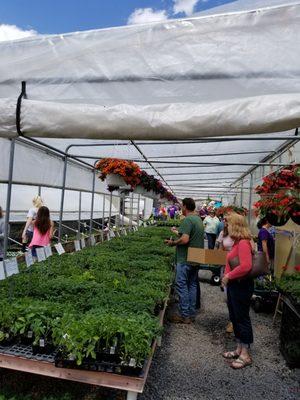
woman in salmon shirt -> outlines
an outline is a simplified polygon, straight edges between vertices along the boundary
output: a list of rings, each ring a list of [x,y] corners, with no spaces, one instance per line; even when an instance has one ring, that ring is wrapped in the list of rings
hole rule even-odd
[[[237,347],[235,351],[224,352],[223,356],[227,359],[232,360],[231,367],[235,369],[240,369],[252,364],[252,360],[249,352],[250,346],[253,342],[253,334],[251,322],[249,314],[250,308],[250,304],[254,288],[254,284],[253,279],[247,277],[252,268],[252,253],[251,234],[246,220],[243,216],[233,213],[227,216],[229,236],[235,241],[231,251],[228,253],[224,276],[222,280],[223,285],[227,287],[227,292],[229,315],[232,322],[235,336],[237,343]],[[237,258],[237,256],[240,264],[233,269],[230,268],[230,261]]]
[[[36,248],[44,247],[49,245],[53,236],[54,228],[54,223],[50,219],[50,213],[48,207],[43,206],[38,209],[36,219],[34,222],[34,226],[33,237],[31,242],[29,246],[32,250],[32,255],[36,257]]]

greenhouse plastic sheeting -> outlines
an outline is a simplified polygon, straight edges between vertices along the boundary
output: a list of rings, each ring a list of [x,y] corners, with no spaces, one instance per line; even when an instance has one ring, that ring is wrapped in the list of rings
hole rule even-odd
[[[15,152],[13,176],[13,181],[18,183],[61,187],[63,182],[63,162],[62,158],[48,153],[47,149],[38,149],[29,143],[23,143],[17,142],[15,146]],[[66,181],[66,187],[71,189],[78,190],[93,191],[93,178],[91,170],[77,163],[72,162],[68,162]],[[8,178],[9,168],[9,158],[10,142],[6,139],[0,139],[1,154],[0,163],[0,181],[6,182]],[[101,181],[97,178],[95,182],[95,192],[107,193],[106,184]]]
[[[299,51],[300,35],[300,3],[294,5],[262,9],[254,12],[245,12],[208,16],[141,25],[27,39],[0,43],[0,135],[7,137],[15,136],[14,117],[16,100],[20,91],[20,82],[26,80],[28,99],[23,101],[21,120],[22,133],[29,136],[84,138],[178,139],[207,136],[275,132],[296,128],[300,123],[300,55]]]

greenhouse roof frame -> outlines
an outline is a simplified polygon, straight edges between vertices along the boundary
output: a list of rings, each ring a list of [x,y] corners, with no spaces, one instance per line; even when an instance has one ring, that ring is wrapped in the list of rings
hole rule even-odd
[[[143,25],[39,37],[0,43],[0,136],[11,139],[23,136],[20,140],[46,148],[65,161],[70,160],[93,172],[94,164],[86,161],[107,157],[137,160],[142,168],[159,178],[179,196],[204,190],[207,194],[211,193],[210,182],[219,182],[215,190],[227,189],[227,193],[234,194],[235,187],[249,174],[251,181],[253,168],[269,166],[283,148],[287,148],[299,140],[293,132],[300,124],[300,56],[296,46],[300,41],[300,0],[292,4],[227,14],[173,20]],[[185,176],[187,185],[194,176],[204,188],[189,184],[184,192],[180,184]],[[66,148],[81,143],[81,155],[66,154]],[[275,169],[284,165],[280,160],[272,163]],[[222,177],[228,186],[220,188]],[[9,170],[9,183],[12,177]]]

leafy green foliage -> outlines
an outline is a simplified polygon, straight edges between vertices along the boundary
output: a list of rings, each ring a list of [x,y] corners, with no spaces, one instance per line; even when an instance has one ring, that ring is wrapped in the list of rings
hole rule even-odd
[[[285,274],[277,281],[277,285],[281,291],[287,294],[289,294],[296,299],[299,304],[300,302],[300,272],[296,272],[292,274]]]
[[[149,353],[152,342],[160,331],[157,315],[157,311],[163,304],[167,296],[172,278],[171,266],[173,254],[173,250],[163,244],[163,240],[169,236],[169,228],[154,227],[140,230],[128,236],[114,239],[97,246],[84,249],[80,252],[61,256],[55,255],[44,262],[36,264],[28,270],[24,264],[20,266],[21,273],[0,282],[0,342],[15,338],[28,337],[28,332],[32,332],[33,344],[37,344],[41,338],[51,342],[61,350],[65,357],[75,359],[77,364],[81,364],[84,358],[97,358],[97,353],[116,346],[122,360],[127,363],[132,357],[140,366]]]

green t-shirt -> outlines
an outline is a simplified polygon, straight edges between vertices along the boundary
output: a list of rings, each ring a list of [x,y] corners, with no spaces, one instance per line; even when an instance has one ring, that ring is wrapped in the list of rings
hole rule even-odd
[[[188,250],[189,247],[204,248],[204,229],[202,221],[200,217],[196,215],[188,215],[182,222],[180,226],[178,231],[180,236],[184,234],[189,235],[190,241],[185,245],[177,245],[176,252],[176,263],[186,263]]]

